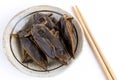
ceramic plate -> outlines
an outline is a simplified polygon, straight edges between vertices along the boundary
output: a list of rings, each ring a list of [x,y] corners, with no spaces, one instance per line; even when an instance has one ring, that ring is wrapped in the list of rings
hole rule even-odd
[[[4,36],[3,40],[4,44],[4,50],[10,62],[19,70],[27,74],[35,76],[52,76],[57,74],[61,72],[66,69],[69,65],[64,66],[59,63],[55,62],[51,62],[52,66],[50,64],[48,67],[48,71],[45,71],[37,65],[33,63],[21,63],[21,53],[20,48],[19,44],[20,45],[17,39],[17,38],[10,36],[10,34],[15,34],[23,28],[23,27],[31,25],[31,18],[33,14],[37,12],[42,13],[52,13],[54,17],[58,20],[61,16],[61,15],[66,14],[70,16],[72,16],[69,13],[59,8],[51,6],[43,5],[39,6],[37,6],[29,8],[19,13],[11,19],[11,20],[8,24],[4,32]],[[82,48],[83,40],[82,34],[82,30],[80,26],[76,20],[74,19],[73,18],[73,22],[75,25],[75,29],[77,34],[77,38],[78,42],[77,43],[76,54],[79,54]],[[75,61],[71,59],[70,64],[73,62]]]

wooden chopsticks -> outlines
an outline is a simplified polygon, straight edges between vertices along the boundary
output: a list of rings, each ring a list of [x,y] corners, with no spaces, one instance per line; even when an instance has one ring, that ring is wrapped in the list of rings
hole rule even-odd
[[[116,77],[113,72],[109,64],[105,58],[102,52],[95,39],[93,35],[88,27],[87,23],[86,22],[79,9],[76,5],[74,8],[73,6],[73,10],[77,18],[81,25],[81,27],[82,27],[87,40],[88,40],[88,42],[94,52],[95,55],[98,61],[101,66],[101,67],[103,70],[108,80],[117,80]]]

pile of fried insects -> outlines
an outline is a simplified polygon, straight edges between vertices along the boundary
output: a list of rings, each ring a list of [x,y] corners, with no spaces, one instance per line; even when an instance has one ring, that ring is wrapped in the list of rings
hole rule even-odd
[[[47,70],[48,64],[48,57],[52,59],[53,60],[55,60],[61,64],[66,65],[70,62],[71,58],[75,58],[75,49],[77,44],[75,43],[77,42],[76,35],[77,35],[75,31],[75,26],[72,21],[73,19],[73,18],[68,16],[65,14],[60,17],[58,21],[57,21],[55,17],[53,17],[53,14],[49,13],[45,14],[41,13],[36,13],[32,16],[33,22],[32,20],[32,25],[25,29],[21,30],[16,34],[13,34],[13,36],[17,36],[20,42],[20,45],[22,49],[22,63],[27,63],[29,62],[27,57],[31,57],[29,58],[33,61],[42,68],[42,69]]]

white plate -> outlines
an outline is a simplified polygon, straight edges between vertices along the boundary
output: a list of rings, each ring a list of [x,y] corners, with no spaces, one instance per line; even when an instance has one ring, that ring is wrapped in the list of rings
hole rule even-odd
[[[66,69],[69,65],[65,66],[62,66],[62,65],[58,63],[54,64],[54,66],[49,66],[48,68],[49,72],[44,72],[44,70],[43,70],[38,66],[32,63],[31,65],[31,63],[25,64],[21,63],[21,57],[20,52],[21,54],[19,43],[18,43],[16,38],[14,38],[9,34],[14,34],[18,32],[20,30],[26,25],[28,26],[31,25],[30,22],[31,17],[34,13],[38,12],[47,13],[53,13],[53,17],[54,15],[58,20],[59,18],[62,14],[66,14],[70,16],[71,16],[70,14],[63,10],[59,8],[51,6],[43,5],[40,6],[37,6],[29,8],[19,13],[15,16],[12,19],[8,24],[4,32],[4,36],[3,40],[4,44],[4,50],[10,62],[19,70],[30,75],[37,76],[52,76],[57,74],[61,72]],[[73,24],[74,22],[75,26],[78,36],[78,46],[76,50],[76,54],[79,54],[82,48],[83,40],[82,34],[82,30],[80,26],[74,18],[73,20]],[[74,61],[73,59],[70,63],[74,62]],[[28,23],[29,21],[29,25]]]

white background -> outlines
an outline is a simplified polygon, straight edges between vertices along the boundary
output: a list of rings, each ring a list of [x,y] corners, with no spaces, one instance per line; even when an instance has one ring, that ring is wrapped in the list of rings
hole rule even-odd
[[[20,12],[21,11],[30,7],[38,5],[52,5],[63,9],[64,10],[68,11],[70,13],[74,16],[73,11],[72,13],[71,7],[74,5],[78,5],[82,12],[88,24],[96,39],[104,53],[104,54],[111,66],[115,73],[117,77],[117,80],[120,80],[120,27],[120,4],[119,0],[0,0],[0,80],[62,80],[60,79],[69,80],[106,80],[106,78],[96,59],[93,54],[84,36],[84,42],[83,49],[81,53],[79,58],[65,71],[55,76],[46,78],[36,77],[29,76],[21,72],[14,67],[8,60],[4,53],[2,48],[3,43],[2,42],[3,36],[3,32],[7,24],[13,16]]]

